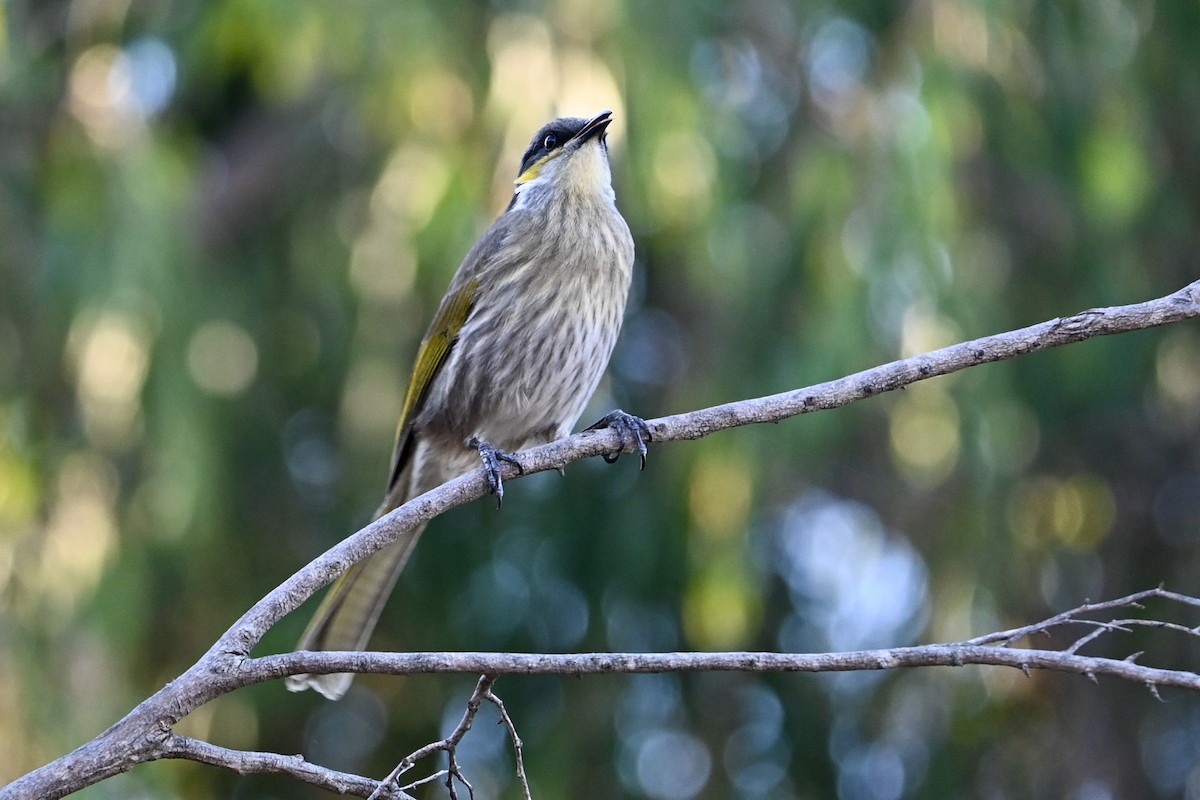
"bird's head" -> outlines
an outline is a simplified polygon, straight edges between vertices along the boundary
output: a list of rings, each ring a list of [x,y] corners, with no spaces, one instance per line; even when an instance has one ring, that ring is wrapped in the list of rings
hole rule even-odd
[[[554,192],[566,192],[583,195],[598,193],[611,194],[611,177],[608,160],[605,132],[612,119],[612,111],[605,110],[590,119],[566,117],[555,120],[541,128],[533,138],[522,158],[519,174],[515,182],[517,197],[534,190],[547,189]]]

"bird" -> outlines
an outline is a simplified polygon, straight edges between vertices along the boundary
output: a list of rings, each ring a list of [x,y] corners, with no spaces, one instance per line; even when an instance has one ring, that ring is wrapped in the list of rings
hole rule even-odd
[[[401,409],[384,501],[376,512],[376,519],[415,497],[482,464],[498,504],[503,498],[502,462],[512,463],[523,472],[514,452],[570,434],[604,374],[621,328],[633,268],[634,242],[627,223],[617,209],[608,154],[607,130],[614,117],[607,109],[589,118],[562,117],[538,129],[522,156],[511,202],[468,252],[450,284],[422,340]],[[296,650],[364,650],[397,580],[423,531],[423,524],[352,567],[334,582],[299,641]],[[643,468],[651,432],[643,419],[617,409],[590,427],[615,429],[622,449],[603,457],[611,463],[623,452],[638,452]],[[292,692],[310,688],[335,701],[348,690],[353,674],[291,675],[285,683]]]

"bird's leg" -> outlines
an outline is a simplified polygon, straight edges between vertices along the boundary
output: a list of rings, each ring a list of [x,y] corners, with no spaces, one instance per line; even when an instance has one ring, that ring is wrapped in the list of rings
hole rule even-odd
[[[478,452],[482,465],[485,470],[491,493],[497,497],[498,508],[502,505],[504,490],[500,462],[506,462],[515,466],[520,474],[524,474],[525,470],[518,460],[511,454],[498,448],[491,444],[476,437],[472,437],[467,444]]]
[[[647,454],[647,442],[652,441],[651,431],[645,420],[618,409],[611,412],[586,430],[609,428],[616,431],[621,441],[621,448],[617,452],[602,455],[603,460],[610,464],[616,462],[623,451],[630,450],[637,452],[640,458],[640,468],[644,470]]]

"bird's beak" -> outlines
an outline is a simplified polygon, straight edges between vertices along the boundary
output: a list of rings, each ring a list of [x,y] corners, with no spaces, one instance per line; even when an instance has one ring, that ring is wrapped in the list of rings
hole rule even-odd
[[[580,146],[587,141],[598,136],[603,140],[603,136],[606,129],[612,121],[612,111],[608,110],[604,110],[587,122],[579,132],[570,140],[570,144],[576,147]]]

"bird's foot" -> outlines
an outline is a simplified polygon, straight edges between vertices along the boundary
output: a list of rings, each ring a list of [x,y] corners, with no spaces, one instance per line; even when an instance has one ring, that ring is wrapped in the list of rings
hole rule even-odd
[[[524,469],[520,462],[511,454],[473,436],[468,442],[468,446],[475,449],[478,453],[487,477],[490,492],[497,497],[497,508],[502,505],[504,490],[500,462],[504,462],[514,465],[517,469],[519,474],[524,474]]]
[[[616,430],[621,442],[621,449],[615,452],[601,455],[608,464],[615,463],[623,451],[636,452],[639,456],[641,469],[645,468],[647,453],[647,442],[652,441],[651,431],[645,420],[618,409],[613,411],[589,427],[588,430],[608,428]]]

